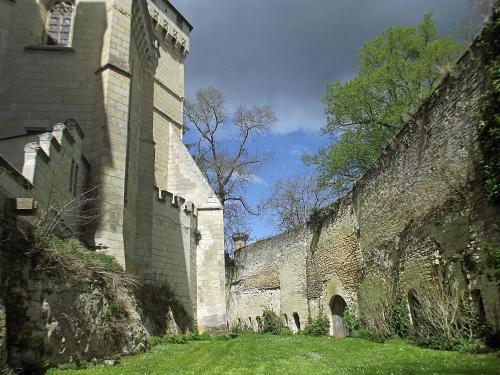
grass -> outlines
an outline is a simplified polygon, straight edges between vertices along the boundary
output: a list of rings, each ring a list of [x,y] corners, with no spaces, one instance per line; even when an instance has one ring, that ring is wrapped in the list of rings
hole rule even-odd
[[[500,358],[494,354],[484,354],[476,355],[419,348],[401,340],[391,340],[384,343],[377,343],[355,338],[337,339],[325,337],[256,335],[249,334],[230,340],[197,341],[180,344],[163,342],[153,347],[150,352],[138,355],[123,357],[120,364],[113,367],[99,366],[82,370],[62,370],[52,369],[48,371],[48,375],[84,375],[113,374],[117,375],[138,374],[156,375],[165,374],[284,374],[449,374],[498,374],[500,370]]]
[[[53,261],[60,263],[69,263],[72,267],[67,268],[95,269],[118,274],[124,274],[124,270],[118,263],[114,257],[87,249],[82,243],[75,239],[71,238],[66,239],[55,236],[56,235],[45,234],[39,231],[34,231],[34,250],[45,251],[43,255]]]

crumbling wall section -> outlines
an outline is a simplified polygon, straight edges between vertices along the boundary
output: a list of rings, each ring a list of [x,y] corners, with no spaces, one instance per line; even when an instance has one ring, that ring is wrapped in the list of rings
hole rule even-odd
[[[379,278],[388,274],[403,297],[407,295],[415,277],[427,277],[441,270],[458,282],[471,298],[479,299],[487,321],[496,332],[500,327],[499,289],[485,249],[500,244],[500,237],[497,225],[500,219],[499,209],[487,200],[481,179],[482,157],[478,139],[483,101],[491,83],[485,60],[492,42],[480,37],[461,58],[454,69],[388,146],[374,164],[354,185],[352,190],[310,221],[311,235],[308,245],[306,268],[308,312],[313,317],[322,312],[331,314],[329,305],[335,295],[341,296],[350,308],[357,305],[357,285],[368,277]],[[255,307],[241,298],[244,293],[243,286],[253,282],[255,294],[265,293],[261,283],[256,283],[263,271],[276,266],[280,271],[295,259],[290,253],[279,262],[270,255],[268,244],[275,244],[275,250],[296,239],[295,233],[291,232],[269,240],[258,242],[235,254],[235,269],[229,273],[235,277],[229,287],[229,299],[234,306],[229,310],[231,319],[243,316]],[[280,284],[280,303],[282,311],[289,311],[285,288]],[[290,246],[288,251],[301,252],[296,247]]]

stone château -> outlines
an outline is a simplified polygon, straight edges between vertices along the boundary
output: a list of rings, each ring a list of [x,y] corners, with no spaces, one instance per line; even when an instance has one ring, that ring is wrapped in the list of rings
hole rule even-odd
[[[223,208],[183,143],[184,61],[189,52],[191,24],[170,2],[162,0],[41,0],[0,0],[0,160],[2,168],[0,191],[14,206],[10,213],[22,220],[33,221],[49,213],[55,205],[62,206],[91,190],[97,194],[96,219],[84,228],[79,228],[72,215],[63,218],[59,227],[81,237],[90,247],[112,254],[128,272],[136,275],[143,284],[168,285],[188,317],[202,330],[218,330],[227,326],[224,280]]]

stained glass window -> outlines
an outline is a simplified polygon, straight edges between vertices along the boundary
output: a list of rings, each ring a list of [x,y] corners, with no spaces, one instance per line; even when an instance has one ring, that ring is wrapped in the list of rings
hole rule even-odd
[[[73,6],[70,2],[64,1],[57,1],[50,9],[48,13],[47,30],[47,45],[55,45],[68,46],[71,28]]]

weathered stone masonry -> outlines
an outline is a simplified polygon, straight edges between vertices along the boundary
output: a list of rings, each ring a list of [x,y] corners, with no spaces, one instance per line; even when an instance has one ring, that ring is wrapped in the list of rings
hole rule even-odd
[[[85,135],[81,144],[81,153],[89,163],[80,166],[80,192],[91,187],[99,186],[98,218],[87,231],[86,243],[112,255],[130,272],[138,276],[145,285],[168,288],[174,295],[184,316],[175,318],[190,320],[202,330],[217,330],[226,327],[222,207],[182,142],[182,121],[184,90],[184,61],[189,51],[189,35],[193,26],[167,1],[126,0],[78,1],[65,0],[72,8],[70,43],[66,45],[47,45],[48,13],[54,1],[0,0],[0,150],[17,180],[1,187],[13,198],[32,197],[34,201],[44,202],[42,179],[35,183],[32,196],[23,187],[23,163],[10,163],[7,152],[23,153],[24,145],[50,129],[52,125],[68,119],[76,119]],[[66,188],[72,162],[62,161],[58,163],[63,182],[53,180],[47,182]],[[64,203],[74,194],[52,195]],[[42,213],[34,210],[33,219]]]
[[[407,295],[412,274],[430,275],[434,266],[446,264],[448,269],[471,295],[482,297],[487,321],[497,333],[500,327],[500,307],[499,288],[487,263],[487,257],[483,249],[488,245],[498,246],[500,239],[494,224],[499,222],[500,212],[486,200],[480,180],[481,149],[477,140],[481,101],[489,86],[490,81],[485,64],[485,50],[492,47],[484,44],[480,37],[462,57],[455,68],[396,137],[366,174],[355,183],[351,191],[337,201],[330,209],[330,214],[316,222],[270,239],[260,241],[235,252],[233,269],[228,270],[228,312],[231,324],[253,320],[262,313],[263,308],[270,307],[283,316],[293,330],[298,327],[291,314],[297,313],[302,325],[323,310],[332,320],[332,334],[335,317],[330,308],[335,296],[340,296],[351,309],[357,305],[357,285],[366,278],[388,271],[394,275],[403,295]]]

